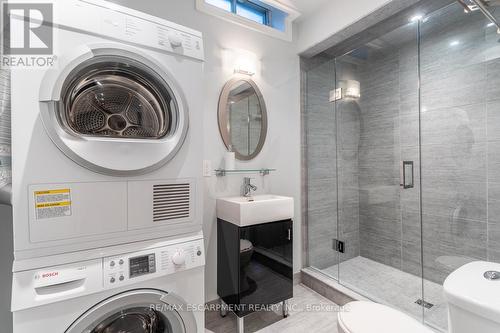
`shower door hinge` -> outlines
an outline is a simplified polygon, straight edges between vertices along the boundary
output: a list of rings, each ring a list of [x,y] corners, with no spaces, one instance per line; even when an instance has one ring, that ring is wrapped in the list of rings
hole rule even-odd
[[[336,88],[338,89],[331,90],[329,93],[329,102],[334,102],[342,99],[342,88]]]
[[[427,309],[433,308],[434,304],[427,302],[421,299],[418,299],[415,303],[426,308]]]
[[[340,253],[344,253],[345,251],[345,242],[337,240],[338,239],[333,239],[333,249],[338,252]]]

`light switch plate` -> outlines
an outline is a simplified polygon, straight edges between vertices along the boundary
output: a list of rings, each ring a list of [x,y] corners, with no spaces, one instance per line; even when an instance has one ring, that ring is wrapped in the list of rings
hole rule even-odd
[[[206,177],[211,177],[212,175],[212,165],[211,160],[203,160],[203,176]]]

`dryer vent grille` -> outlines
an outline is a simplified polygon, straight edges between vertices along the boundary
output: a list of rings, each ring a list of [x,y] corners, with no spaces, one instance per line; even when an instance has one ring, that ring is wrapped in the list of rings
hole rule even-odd
[[[153,222],[159,222],[184,218],[190,218],[191,186],[189,183],[177,183],[175,184],[163,184],[153,185]]]

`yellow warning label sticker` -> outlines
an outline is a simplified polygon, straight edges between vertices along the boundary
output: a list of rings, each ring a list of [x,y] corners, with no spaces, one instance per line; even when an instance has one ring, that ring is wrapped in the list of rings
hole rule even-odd
[[[37,204],[36,207],[37,208],[56,207],[54,206],[67,206],[71,204],[70,200],[65,202],[57,202],[51,203]]]
[[[34,193],[35,203],[35,207],[36,219],[41,219],[71,216],[71,194],[70,189],[55,189],[51,190],[35,191]]]
[[[51,190],[39,191],[35,191],[35,195],[55,194],[68,193],[70,193],[70,189],[58,189],[56,190]]]

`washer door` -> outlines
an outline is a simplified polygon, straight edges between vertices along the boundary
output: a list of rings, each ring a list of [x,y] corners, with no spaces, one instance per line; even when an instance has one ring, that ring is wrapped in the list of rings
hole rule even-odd
[[[184,142],[188,127],[188,112],[184,97],[171,74],[153,59],[134,50],[99,46],[87,49],[79,56],[63,58],[62,71],[48,73],[42,85],[41,108],[41,117],[47,133],[60,150],[77,163],[96,172],[113,175],[135,175],[149,172],[162,166],[175,155]]]
[[[180,333],[193,333],[197,332],[196,322],[193,314],[187,311],[187,304],[174,295],[157,290],[151,289],[139,289],[122,293],[105,300],[91,308],[76,320],[64,333]]]

